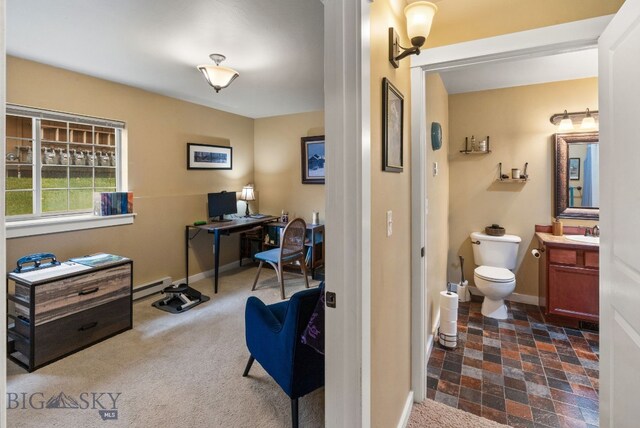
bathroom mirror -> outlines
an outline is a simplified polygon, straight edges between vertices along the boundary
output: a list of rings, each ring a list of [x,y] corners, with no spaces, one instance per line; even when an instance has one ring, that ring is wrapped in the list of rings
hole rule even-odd
[[[579,132],[577,133],[569,133],[555,134],[555,216],[559,218],[567,218],[599,220],[599,132]]]

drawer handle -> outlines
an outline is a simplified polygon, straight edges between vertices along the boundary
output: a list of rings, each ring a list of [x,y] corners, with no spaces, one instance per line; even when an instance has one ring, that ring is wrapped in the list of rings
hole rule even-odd
[[[94,287],[96,288],[86,290],[82,290],[77,294],[80,295],[87,295],[95,293],[98,291],[99,291],[99,287]]]
[[[82,326],[77,330],[80,331],[85,331],[93,328],[97,326],[98,324],[98,322],[93,322]]]

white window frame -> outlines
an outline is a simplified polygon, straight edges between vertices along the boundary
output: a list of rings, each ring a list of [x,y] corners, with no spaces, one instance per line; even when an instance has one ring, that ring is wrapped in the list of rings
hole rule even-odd
[[[128,224],[132,224],[135,214],[127,214],[108,216],[94,216],[91,209],[84,211],[75,211],[51,213],[41,213],[41,174],[42,162],[39,155],[41,144],[40,125],[42,120],[52,120],[79,124],[114,128],[116,132],[116,142],[115,146],[117,163],[116,168],[116,191],[126,191],[128,175],[126,170],[127,134],[124,122],[81,115],[65,113],[11,104],[6,105],[6,115],[28,117],[32,119],[32,135],[34,159],[33,168],[33,213],[28,215],[6,217],[6,232],[7,238],[12,238],[95,228]]]

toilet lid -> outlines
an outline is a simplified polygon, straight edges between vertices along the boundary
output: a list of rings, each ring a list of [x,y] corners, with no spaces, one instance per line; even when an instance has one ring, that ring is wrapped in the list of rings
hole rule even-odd
[[[475,269],[474,273],[478,277],[485,280],[495,282],[510,282],[515,279],[515,275],[509,270],[505,268],[494,267],[488,266],[480,266]]]

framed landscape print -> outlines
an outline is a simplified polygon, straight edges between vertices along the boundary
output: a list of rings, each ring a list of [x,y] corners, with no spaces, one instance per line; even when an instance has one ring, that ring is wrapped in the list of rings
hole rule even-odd
[[[394,172],[403,172],[403,105],[404,101],[403,96],[397,88],[387,79],[383,77],[383,116],[382,120],[383,128],[383,171]]]
[[[225,146],[209,145],[193,143],[187,143],[187,169],[207,169],[228,170],[232,170],[232,147]]]
[[[580,158],[569,158],[569,179],[572,180],[580,180]]]
[[[324,136],[319,136],[305,137],[301,138],[301,168],[302,184],[325,184],[325,137]]]

